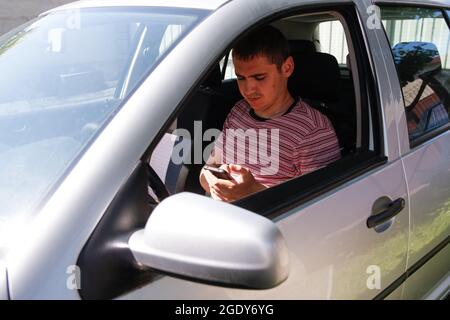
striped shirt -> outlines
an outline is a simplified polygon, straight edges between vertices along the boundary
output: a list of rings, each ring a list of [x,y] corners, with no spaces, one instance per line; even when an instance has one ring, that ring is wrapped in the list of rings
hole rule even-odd
[[[233,107],[224,123],[222,134],[218,137],[214,151],[221,163],[230,163],[243,165],[249,169],[257,181],[268,187],[276,185],[287,180],[316,170],[340,158],[340,151],[337,137],[333,127],[328,118],[299,98],[294,103],[284,115],[271,119],[264,119],[257,116],[245,100],[241,100]]]

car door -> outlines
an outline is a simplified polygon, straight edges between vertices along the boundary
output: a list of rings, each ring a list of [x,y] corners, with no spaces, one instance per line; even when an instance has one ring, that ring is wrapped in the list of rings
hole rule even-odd
[[[450,39],[448,11],[439,6],[425,8],[418,5],[398,5],[394,7],[382,7],[381,14],[394,56],[394,61],[387,55],[388,65],[397,67],[398,75],[395,87],[401,86],[404,104],[404,113],[400,126],[403,159],[411,203],[411,229],[408,256],[408,279],[405,286],[405,298],[413,299],[426,298],[439,298],[449,288],[450,254],[449,242],[450,238],[450,138],[449,126],[450,102],[449,98],[450,88],[450,59],[449,43]],[[420,58],[422,54],[422,64],[408,65],[408,58],[413,57]],[[399,47],[402,51],[401,56],[396,52]],[[408,73],[415,76],[407,79]],[[420,95],[420,99],[413,99]],[[393,73],[394,79],[397,73]]]
[[[250,197],[236,204],[273,220],[282,232],[290,253],[290,273],[288,279],[276,288],[264,290],[251,290],[222,288],[214,285],[202,284],[169,276],[158,277],[140,288],[119,297],[123,299],[306,299],[346,299],[401,298],[402,282],[396,281],[403,276],[406,268],[409,231],[409,202],[403,164],[401,160],[397,124],[400,119],[398,110],[399,104],[393,98],[390,79],[381,56],[374,53],[382,49],[377,39],[384,34],[381,29],[369,30],[365,21],[369,20],[366,4],[358,2],[355,6],[337,6],[331,3],[327,9],[333,11],[343,25],[353,53],[353,71],[358,84],[357,94],[358,108],[359,146],[354,153],[325,168]],[[257,7],[262,16],[279,13],[284,7],[278,9],[270,2],[258,2]],[[245,1],[235,1],[224,10],[224,15],[232,13]],[[302,7],[292,1],[287,7],[301,11]],[[196,31],[200,33],[204,30],[200,25]],[[319,13],[326,9],[321,8],[316,8]],[[245,2],[246,7],[253,4]],[[314,12],[314,6],[308,8]]]

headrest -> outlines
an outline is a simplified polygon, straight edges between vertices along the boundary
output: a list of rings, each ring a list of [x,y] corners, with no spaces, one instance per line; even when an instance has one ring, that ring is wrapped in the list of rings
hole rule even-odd
[[[340,71],[338,63],[335,57],[329,54],[317,52],[313,53],[299,54],[294,53],[292,54],[295,64],[293,73],[289,79],[288,86],[292,95],[304,98],[317,100],[325,102],[334,102],[339,99]]]
[[[305,53],[312,53],[316,52],[316,48],[313,42],[308,40],[288,40],[290,51],[293,55],[298,53],[300,54]]]

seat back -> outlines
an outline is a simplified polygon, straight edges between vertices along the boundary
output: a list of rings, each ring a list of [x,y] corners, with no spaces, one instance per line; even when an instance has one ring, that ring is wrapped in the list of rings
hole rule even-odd
[[[313,42],[308,40],[289,40],[288,43],[289,43],[289,47],[291,52],[297,54],[314,53],[317,51],[315,46]]]
[[[310,52],[302,53],[292,52],[295,65],[294,72],[291,76],[288,83],[288,87],[292,95],[300,97],[329,118],[332,123],[337,134],[341,149],[341,153],[345,155],[355,148],[356,138],[356,128],[355,107],[354,103],[348,103],[348,99],[343,99],[347,94],[354,95],[353,91],[349,93],[343,91],[347,90],[341,81],[339,65],[335,57],[329,54],[318,52]]]

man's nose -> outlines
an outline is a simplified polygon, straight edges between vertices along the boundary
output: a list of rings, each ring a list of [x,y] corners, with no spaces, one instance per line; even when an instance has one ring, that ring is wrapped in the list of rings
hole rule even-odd
[[[244,90],[243,90],[246,95],[252,94],[256,92],[257,90],[256,81],[255,81],[252,79],[247,79],[244,83]]]

